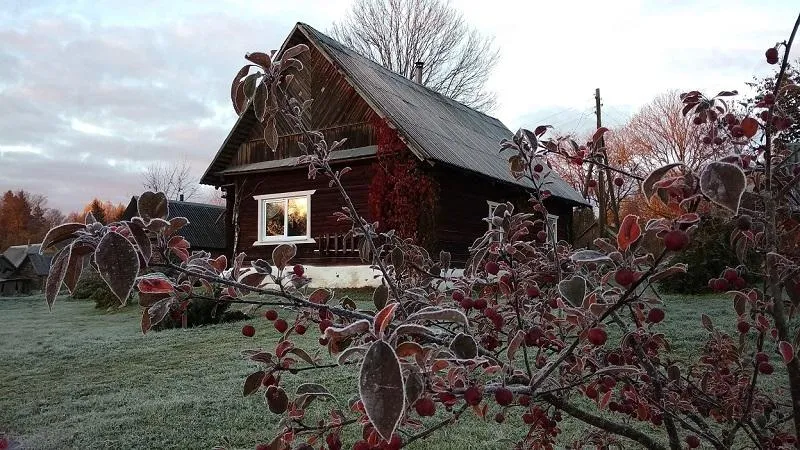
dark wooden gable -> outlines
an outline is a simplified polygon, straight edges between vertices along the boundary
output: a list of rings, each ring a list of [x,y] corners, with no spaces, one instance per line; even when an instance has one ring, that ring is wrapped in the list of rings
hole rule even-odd
[[[310,49],[298,58],[304,65],[304,69],[294,73],[295,77],[289,88],[290,94],[300,100],[312,99],[313,103],[305,120],[310,129],[324,132],[328,143],[347,138],[347,142],[341,149],[365,147],[376,144],[372,125],[377,116],[374,112],[345,79],[335,66],[297,29],[287,42],[285,48],[301,43],[308,45]],[[254,163],[300,156],[299,148],[297,142],[302,138],[283,116],[279,116],[277,121],[279,138],[278,148],[274,152],[266,146],[263,136],[263,127],[257,121],[253,121],[248,139],[239,146],[238,151],[228,168]],[[251,110],[244,114],[253,114]]]

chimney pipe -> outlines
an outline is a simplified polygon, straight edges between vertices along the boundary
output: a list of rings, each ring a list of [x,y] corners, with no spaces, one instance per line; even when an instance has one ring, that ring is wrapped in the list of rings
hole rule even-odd
[[[179,196],[179,201],[183,202],[184,200],[184,195],[182,192]]]
[[[415,62],[415,73],[414,77],[417,84],[422,84],[422,73],[424,65],[424,62],[420,61],[416,61],[418,62]]]

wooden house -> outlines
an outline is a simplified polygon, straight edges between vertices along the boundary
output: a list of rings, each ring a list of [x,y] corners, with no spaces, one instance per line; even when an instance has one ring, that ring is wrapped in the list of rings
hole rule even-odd
[[[0,295],[24,295],[43,290],[49,272],[51,256],[39,254],[40,244],[23,245],[11,246],[0,255]]]
[[[305,68],[297,73],[288,90],[299,99],[314,99],[305,123],[324,134],[328,142],[347,138],[346,144],[332,154],[333,169],[349,166],[352,170],[342,180],[360,215],[370,218],[370,195],[375,195],[373,183],[380,151],[378,126],[388,125],[397,135],[418,169],[436,184],[436,208],[429,212],[433,227],[430,246],[433,251],[450,250],[456,263],[465,261],[468,247],[488,226],[483,220],[497,202],[511,201],[524,206],[534,185],[510,176],[507,158],[499,153],[500,141],[513,135],[500,121],[439,94],[419,83],[395,73],[364,57],[306,24],[297,23],[279,51],[302,43],[311,49],[300,56]],[[349,229],[332,215],[344,204],[336,189],[329,187],[327,178],[308,179],[306,166],[296,164],[300,151],[297,142],[303,138],[282,118],[278,117],[278,147],[274,152],[263,142],[263,128],[256,118],[251,105],[238,119],[201,179],[201,183],[224,189],[227,203],[227,224],[235,224],[234,212],[238,211],[238,226],[228,226],[226,240],[229,253],[244,251],[251,258],[269,258],[275,245],[281,242],[295,242],[298,247],[297,262],[314,266],[339,266],[334,284],[359,284],[369,278],[344,275],[342,266],[360,266],[355,239],[345,234]],[[558,230],[558,238],[570,240],[572,209],[587,204],[580,194],[554,173],[547,188],[552,194],[546,205]]]

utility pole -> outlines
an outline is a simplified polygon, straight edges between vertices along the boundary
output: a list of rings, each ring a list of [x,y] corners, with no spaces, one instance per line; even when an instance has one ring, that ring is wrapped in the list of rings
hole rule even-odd
[[[618,226],[620,220],[615,198],[615,186],[609,165],[609,161],[603,136],[598,143],[593,143],[599,151],[601,160],[603,166],[598,166],[598,191],[599,221],[601,237],[605,235],[608,220],[607,213],[610,201],[615,220]],[[600,92],[600,88],[595,88],[596,124],[598,129],[602,127],[602,106]]]
[[[607,220],[606,214],[607,210],[606,193],[606,182],[602,168],[598,166],[597,171],[597,178],[598,184],[597,188],[598,208],[598,216],[599,235],[601,238],[606,236]],[[600,129],[602,123],[600,88],[596,88],[595,93],[595,100],[596,128]],[[599,143],[593,143],[596,149],[604,147],[603,142],[602,136]],[[590,165],[590,170],[593,168]]]

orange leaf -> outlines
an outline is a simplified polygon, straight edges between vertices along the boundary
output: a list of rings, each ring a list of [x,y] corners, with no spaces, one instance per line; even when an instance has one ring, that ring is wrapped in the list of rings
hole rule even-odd
[[[374,320],[374,327],[375,333],[379,339],[382,338],[385,329],[392,320],[395,311],[399,303],[395,302],[385,306],[382,310],[377,313]]]
[[[637,241],[641,235],[641,229],[638,223],[639,216],[628,214],[623,220],[617,236],[618,247],[620,251],[627,251],[633,243]]]

